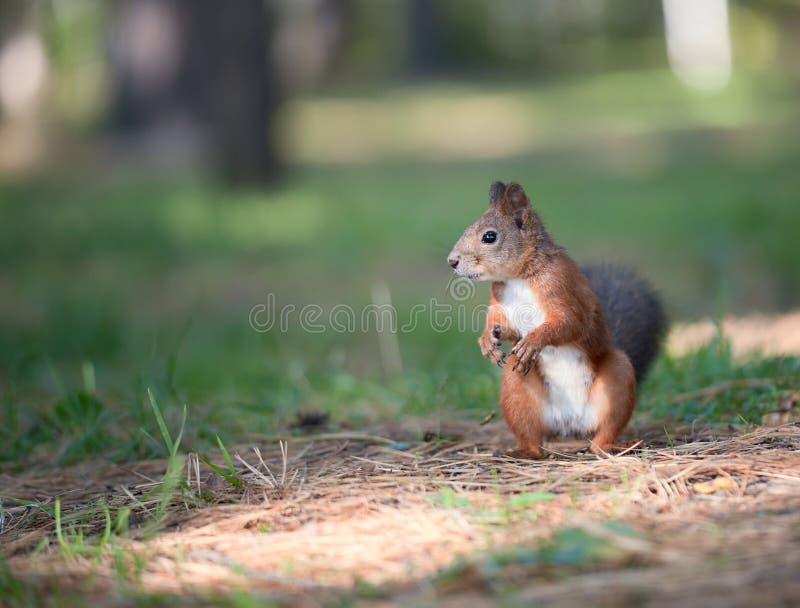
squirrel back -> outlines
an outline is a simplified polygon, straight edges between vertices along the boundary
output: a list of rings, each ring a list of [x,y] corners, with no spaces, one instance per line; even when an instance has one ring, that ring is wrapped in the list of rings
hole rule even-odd
[[[637,382],[641,381],[658,355],[667,327],[667,319],[661,302],[654,288],[643,278],[631,269],[607,264],[584,266],[582,270],[596,294],[602,306],[606,320],[616,346],[628,356],[635,369]]]

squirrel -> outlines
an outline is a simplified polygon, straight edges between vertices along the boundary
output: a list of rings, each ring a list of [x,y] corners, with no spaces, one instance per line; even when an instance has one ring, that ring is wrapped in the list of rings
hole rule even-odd
[[[609,453],[632,416],[637,397],[637,382],[642,379],[658,353],[667,325],[663,306],[652,287],[631,270],[612,266],[597,266],[581,270],[561,246],[555,243],[518,182],[506,185],[498,180],[489,189],[489,209],[464,231],[447,260],[456,273],[473,281],[491,281],[490,301],[485,328],[478,341],[482,355],[503,368],[499,401],[504,418],[518,443],[507,455],[525,458],[543,458],[542,438],[554,435],[593,434],[590,447],[594,453]],[[508,355],[501,349],[504,340],[514,343]]]

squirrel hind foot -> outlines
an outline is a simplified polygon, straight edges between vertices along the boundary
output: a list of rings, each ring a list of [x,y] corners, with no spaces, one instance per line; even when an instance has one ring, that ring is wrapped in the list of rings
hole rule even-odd
[[[502,456],[518,459],[529,460],[542,460],[545,456],[541,448],[518,448],[520,447],[502,452],[501,451]]]

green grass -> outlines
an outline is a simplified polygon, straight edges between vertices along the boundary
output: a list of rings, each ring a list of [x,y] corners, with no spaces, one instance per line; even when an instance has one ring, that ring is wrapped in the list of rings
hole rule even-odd
[[[755,356],[745,361],[734,361],[727,343],[715,341],[693,354],[680,358],[662,357],[646,383],[639,410],[646,413],[650,419],[690,423],[727,422],[737,424],[759,424],[763,415],[777,411],[784,394],[781,390],[795,385],[800,373],[800,357],[786,357],[768,358]],[[701,395],[691,396],[687,394],[700,388],[731,386],[708,397]],[[736,386],[737,382],[748,379],[764,380],[763,386]],[[687,395],[687,399],[673,400],[682,394]]]
[[[636,265],[660,288],[673,319],[689,319],[732,312],[788,309],[800,301],[797,237],[800,152],[785,89],[779,94],[778,128],[755,120],[772,89],[739,80],[726,98],[698,100],[678,92],[659,74],[597,79],[507,93],[546,112],[549,133],[564,125],[569,143],[549,141],[548,150],[500,160],[398,161],[336,167],[307,165],[293,170],[274,190],[230,190],[194,179],[143,180],[136,177],[58,176],[0,181],[0,416],[0,461],[12,468],[35,462],[65,464],[100,454],[116,462],[165,455],[146,390],[150,386],[168,428],[179,428],[184,404],[188,404],[184,445],[204,452],[245,440],[250,434],[283,432],[300,409],[332,413],[332,424],[356,427],[406,414],[481,417],[495,409],[498,372],[479,356],[473,330],[436,332],[427,322],[397,336],[404,372],[386,375],[383,370],[380,339],[374,331],[307,333],[298,328],[296,315],[287,331],[256,332],[248,323],[251,310],[275,294],[277,306],[319,304],[327,314],[338,303],[361,309],[371,303],[376,283],[388,285],[402,325],[417,303],[452,303],[445,256],[463,228],[484,210],[488,184],[495,179],[517,179],[525,185],[556,238],[581,261],[604,259]],[[642,391],[640,411],[671,420],[756,421],[776,403],[776,387],[724,393],[710,403],[670,403],[674,394],[741,377],[783,378],[798,374],[798,359],[734,362],[726,350],[714,347],[682,360],[662,359]],[[599,128],[581,140],[582,127],[572,119],[596,105]],[[616,128],[615,118],[649,123],[653,128],[640,137]],[[403,92],[421,104],[450,93],[433,90]],[[483,304],[488,289],[482,284],[466,305]],[[706,121],[718,104],[724,124]],[[638,98],[630,96],[651,81]]]

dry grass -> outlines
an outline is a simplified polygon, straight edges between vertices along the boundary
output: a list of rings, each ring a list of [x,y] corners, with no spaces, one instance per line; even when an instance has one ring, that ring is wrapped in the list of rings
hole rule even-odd
[[[395,599],[404,603],[448,601],[460,606],[477,601],[474,591],[499,593],[507,584],[529,601],[624,599],[651,587],[674,599],[710,594],[718,587],[768,589],[772,598],[800,598],[796,573],[800,560],[800,425],[756,429],[744,435],[678,434],[681,442],[670,446],[659,434],[638,433],[642,440],[621,455],[597,459],[579,442],[551,444],[552,456],[544,461],[521,461],[493,455],[494,448],[509,439],[501,424],[479,425],[447,424],[442,435],[461,439],[407,443],[404,429],[377,429],[374,436],[338,434],[291,439],[254,438],[256,446],[239,448],[236,470],[245,487],[237,489],[189,455],[185,463],[185,487],[174,499],[159,532],[148,539],[142,522],[154,511],[165,462],[144,462],[123,467],[79,468],[62,472],[0,477],[0,494],[52,505],[59,498],[64,520],[74,522],[71,534],[102,532],[106,516],[89,506],[99,501],[132,509],[131,531],[95,553],[59,550],[53,517],[43,509],[21,506],[4,509],[2,548],[14,576],[42,587],[76,588],[105,595],[121,586],[144,592],[202,593],[240,588],[310,602],[358,584],[391,585]],[[589,567],[581,563],[563,565],[574,580],[567,586],[555,579],[553,563],[506,563],[490,572],[481,566],[486,557],[516,546],[541,547],[566,527],[579,529],[614,550]],[[434,584],[420,584],[459,559],[469,564]],[[632,535],[601,525],[609,520],[625,522]]]

